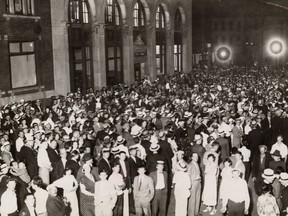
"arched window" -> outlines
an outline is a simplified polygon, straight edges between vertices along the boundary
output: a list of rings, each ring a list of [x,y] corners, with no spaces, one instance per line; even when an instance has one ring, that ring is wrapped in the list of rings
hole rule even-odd
[[[157,73],[166,73],[166,35],[165,30],[166,24],[164,10],[162,5],[159,5],[156,12],[156,67]]]
[[[175,14],[174,25],[174,71],[181,72],[183,68],[183,54],[182,35],[182,16],[179,9],[177,9]]]
[[[80,88],[84,92],[88,89],[94,86],[93,82],[92,55],[92,43],[90,19],[89,9],[88,5],[87,0],[69,0],[69,29],[68,27],[69,34],[69,46],[70,66],[71,88],[72,91],[76,91]]]
[[[89,15],[86,1],[84,0],[70,0],[69,5],[69,19],[70,23],[89,23]]]
[[[144,9],[142,3],[138,0],[135,5],[134,8],[133,13],[134,27],[140,27],[145,25]]]
[[[121,21],[121,17],[120,8],[117,0],[106,0],[105,20],[106,24],[105,34],[106,58],[107,81],[107,85],[114,85],[123,82],[123,55],[122,38]]]

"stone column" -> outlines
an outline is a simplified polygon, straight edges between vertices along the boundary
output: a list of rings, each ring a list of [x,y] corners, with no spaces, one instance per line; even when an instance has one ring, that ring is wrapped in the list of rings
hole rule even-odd
[[[67,26],[67,22],[64,18],[64,10],[68,10],[67,8],[63,8],[63,4],[59,4],[58,0],[51,0],[51,19],[52,31],[53,53],[54,77],[55,90],[55,94],[61,94],[65,95],[66,93],[70,91],[70,77],[69,56],[69,46]]]
[[[101,89],[101,88],[106,86],[107,82],[106,81],[106,62],[105,58],[106,54],[105,49],[105,24],[101,23],[100,25],[99,23],[97,24],[92,25],[92,39],[93,59],[93,70],[94,86],[94,90]]]
[[[146,74],[149,75],[151,80],[155,80],[156,78],[157,73],[156,70],[156,44],[155,27],[153,26],[147,26],[146,32],[147,36],[147,59]]]
[[[135,81],[134,66],[134,59],[133,40],[133,27],[131,26],[123,26],[122,32],[123,42],[123,73],[124,79],[123,79],[125,84],[131,84]]]
[[[174,29],[171,29],[167,28],[166,31],[166,72],[168,75],[172,75],[174,72]]]

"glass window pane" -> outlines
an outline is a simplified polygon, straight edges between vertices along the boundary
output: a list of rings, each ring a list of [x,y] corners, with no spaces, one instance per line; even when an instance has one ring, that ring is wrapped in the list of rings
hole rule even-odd
[[[82,71],[83,67],[82,63],[77,63],[79,64],[75,64],[75,70],[78,71]]]
[[[113,58],[114,56],[114,47],[108,47],[108,58]]]
[[[17,14],[22,13],[22,0],[14,0],[14,3],[15,13],[19,13]]]
[[[156,58],[156,68],[159,69],[160,67],[160,58]]]
[[[114,59],[110,60],[108,62],[108,70],[110,71],[114,71],[114,67],[115,69],[114,64]]]
[[[117,57],[120,57],[121,55],[121,51],[120,47],[117,47]]]
[[[86,54],[86,58],[87,60],[90,59],[90,47],[85,47]]]
[[[10,53],[16,53],[20,52],[20,43],[9,43],[9,49]]]
[[[156,45],[156,55],[159,55],[160,53],[160,45]]]
[[[34,42],[24,42],[26,43],[22,43],[22,52],[33,52],[34,50]]]
[[[74,52],[74,60],[82,60],[82,50],[80,49],[75,49]]]
[[[37,84],[36,74],[35,59],[35,54],[30,54],[32,55],[28,55],[12,56],[10,58],[11,78],[12,82],[12,88],[16,88],[35,85]]]
[[[121,59],[119,57],[117,60],[117,69],[119,73],[121,70]]]
[[[86,71],[88,76],[91,76],[91,66],[90,61],[86,61]]]

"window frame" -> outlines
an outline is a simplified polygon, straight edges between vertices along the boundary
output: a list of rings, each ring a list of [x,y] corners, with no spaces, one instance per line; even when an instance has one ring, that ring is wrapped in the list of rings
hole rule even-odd
[[[69,0],[68,13],[68,17],[70,25],[71,24],[90,24],[90,20],[89,5],[86,0]],[[75,3],[76,7],[74,9],[73,5],[74,7],[73,3]]]
[[[146,22],[145,11],[142,3],[138,0],[137,0],[134,6],[133,11],[133,27],[144,27]]]
[[[10,79],[10,83],[11,89],[20,89],[27,88],[35,86],[39,85],[38,84],[37,60],[36,49],[35,44],[36,46],[36,41],[28,41],[24,40],[26,41],[10,41],[6,44],[8,44],[8,49],[9,65]],[[34,85],[30,85],[17,87],[13,87],[12,78],[11,58],[11,57],[20,56],[27,56],[29,55],[34,55],[35,73],[36,82]],[[23,51],[23,43],[33,43],[33,51]],[[10,44],[12,44],[13,43],[18,43],[19,45],[19,52],[11,52],[10,49]]]
[[[6,11],[8,14],[19,15],[30,16],[34,16],[35,14],[35,0],[5,0]],[[20,8],[19,12],[16,7],[17,7],[18,4],[15,3],[19,3],[20,7]]]

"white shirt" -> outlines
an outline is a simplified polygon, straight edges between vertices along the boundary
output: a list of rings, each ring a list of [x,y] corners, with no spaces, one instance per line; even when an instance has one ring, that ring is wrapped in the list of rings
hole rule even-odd
[[[125,192],[121,189],[125,186],[125,183],[121,174],[119,173],[112,173],[109,178],[108,181],[114,185],[112,186],[114,186],[118,196],[119,195],[120,195],[124,193]]]
[[[250,202],[250,198],[247,184],[245,180],[240,178],[236,179],[232,178],[230,182],[225,186],[229,188],[227,191],[230,191],[230,193],[225,194],[223,198],[223,206],[226,206],[228,202],[228,200],[230,200],[237,203],[241,203],[241,202],[245,201],[245,210],[248,210],[249,208]]]
[[[164,175],[162,171],[161,173],[157,171],[157,181],[155,189],[164,189],[165,188],[165,184]]]
[[[51,163],[49,159],[48,154],[45,148],[40,147],[38,153],[37,158],[37,162],[39,167],[51,169],[52,168]]]
[[[24,144],[23,138],[19,137],[18,137],[16,141],[16,145],[15,143],[16,147],[16,151],[19,152],[20,152],[21,148],[25,145]]]
[[[17,197],[15,191],[10,191],[12,190],[7,189],[3,194],[1,198],[1,206],[0,208],[1,216],[7,216],[9,214],[16,212],[18,208],[17,203]]]
[[[190,191],[191,183],[189,174],[186,172],[181,171],[177,171],[174,175],[173,180],[174,185],[175,183],[175,191],[174,189],[175,198],[177,199],[178,196],[188,198],[190,195]]]
[[[240,149],[239,147],[239,150],[242,154],[243,158],[243,162],[249,162],[250,157],[251,155],[251,151],[244,146],[243,145]]]
[[[34,195],[35,199],[35,209],[37,214],[43,213],[47,211],[46,206],[46,202],[48,198],[49,195],[47,191],[41,188],[39,188],[35,191]]]
[[[281,151],[280,152],[281,158],[285,158],[288,154],[288,150],[287,146],[283,143],[281,142],[280,144],[278,143],[273,144],[271,150],[271,154],[272,154],[277,150]]]

